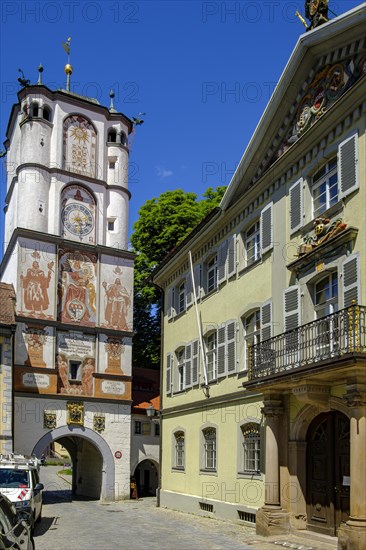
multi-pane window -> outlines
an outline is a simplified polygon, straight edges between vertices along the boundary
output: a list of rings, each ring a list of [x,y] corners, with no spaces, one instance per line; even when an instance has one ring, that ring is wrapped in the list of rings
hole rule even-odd
[[[210,335],[206,339],[206,345],[207,373],[208,381],[216,380],[217,376],[217,335],[216,331]]]
[[[185,350],[183,347],[182,349],[177,351],[176,356],[177,354],[178,370],[178,390],[180,391],[184,390],[185,360]]]
[[[260,432],[258,424],[251,423],[245,425],[241,427],[243,440],[242,442],[243,446],[243,471],[250,473],[260,473]]]
[[[313,176],[312,184],[314,219],[320,215],[326,210],[338,202],[338,184],[337,161],[337,157],[335,157],[327,163]]]
[[[137,434],[141,434],[142,432],[142,425],[141,421],[135,421],[134,426],[134,433]]]
[[[328,356],[329,352],[334,352],[338,346],[338,327],[339,329],[338,319],[330,315],[338,310],[338,282],[337,271],[326,276],[315,284],[315,311],[316,319],[320,319],[317,323],[316,353],[321,358],[323,355]]]
[[[178,290],[178,313],[180,313],[184,311],[185,309],[185,283],[184,281],[179,285]]]
[[[217,256],[214,256],[207,264],[207,274],[206,272],[207,278],[207,292],[209,292],[217,288]]]
[[[174,434],[175,440],[175,467],[178,468],[184,468],[185,458],[185,441],[184,432],[180,431]]]
[[[216,470],[216,428],[207,428],[203,430],[204,444],[204,468],[210,470]]]
[[[251,265],[259,259],[261,254],[260,247],[260,223],[258,219],[245,233],[245,247],[246,265],[249,266]]]
[[[315,284],[315,304],[316,318],[319,319],[328,315],[338,310],[338,279],[337,272],[333,272],[335,273],[329,274],[323,278]]]
[[[250,358],[253,353],[252,347],[260,342],[261,335],[260,332],[260,311],[259,309],[245,317],[244,322],[244,334],[245,342],[244,359],[245,369],[249,369]]]

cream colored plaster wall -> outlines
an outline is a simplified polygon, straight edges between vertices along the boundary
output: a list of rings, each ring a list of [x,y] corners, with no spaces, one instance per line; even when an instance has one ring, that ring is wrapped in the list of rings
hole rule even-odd
[[[242,442],[240,428],[242,424],[249,422],[261,423],[260,403],[248,400],[227,405],[212,406],[208,404],[193,411],[165,417],[162,443],[164,451],[162,467],[162,489],[179,493],[184,493],[204,499],[212,499],[245,506],[256,509],[263,504],[264,494],[263,475],[255,476],[239,474],[240,456]],[[201,432],[203,428],[211,425],[217,429],[217,471],[213,473],[202,473],[203,463],[203,444]],[[174,435],[175,431],[185,431],[185,470],[174,469]],[[262,453],[265,453],[263,444]]]

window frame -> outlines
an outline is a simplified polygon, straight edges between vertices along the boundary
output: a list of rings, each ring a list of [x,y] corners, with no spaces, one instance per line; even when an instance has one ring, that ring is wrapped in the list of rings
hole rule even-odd
[[[259,477],[262,473],[262,447],[261,428],[259,422],[245,422],[240,425],[240,433],[239,440],[240,438],[239,469],[238,474],[252,477],[253,476]],[[251,433],[253,433],[256,432],[255,437],[250,437]],[[249,431],[249,435],[244,433]]]
[[[260,343],[261,339],[261,308],[259,307],[253,310],[252,310],[245,314],[242,318],[244,347],[244,351],[243,355],[244,359],[244,370],[246,373],[249,369],[250,362],[249,359],[249,345],[248,343],[250,338],[253,337],[254,341],[251,345],[255,345]],[[247,327],[247,320],[255,315],[257,317],[259,317],[255,320],[254,327],[258,323],[259,327],[248,334]]]
[[[206,261],[206,290],[207,294],[212,292],[217,289],[218,285],[218,275],[217,271],[218,267],[218,261],[217,254],[216,254]],[[213,275],[213,280],[211,284],[210,283],[210,278],[212,273]]]
[[[201,471],[204,473],[217,473],[217,428],[214,426],[207,426],[201,429],[202,443],[202,464]],[[209,464],[213,464],[210,466]]]
[[[204,338],[205,348],[206,359],[207,373],[207,378],[208,382],[212,382],[217,380],[218,376],[218,340],[217,329],[204,336],[206,337]],[[209,372],[209,355],[212,354],[213,360],[213,367],[212,371],[213,375],[210,379]],[[214,339],[214,347],[211,349],[209,349],[211,339]]]
[[[186,449],[185,451],[186,443],[186,439],[184,430],[180,429],[176,429],[173,433],[173,447],[172,458],[173,456],[172,465],[173,470],[185,471],[185,463]],[[178,449],[178,443],[182,443],[181,444]]]
[[[178,392],[186,390],[185,389],[185,346],[178,348],[175,353],[177,362],[177,368],[176,366],[177,375],[177,379],[178,385],[177,390]]]
[[[339,180],[338,173],[339,172],[338,159],[337,154],[323,164],[311,178],[312,215],[314,219],[318,218],[326,212],[326,211],[339,202],[340,198]],[[325,185],[325,191],[318,195],[317,199],[325,194],[325,204],[315,209],[315,203],[316,199],[314,195],[315,191],[323,185]],[[336,187],[336,194],[332,198],[330,190]],[[317,180],[315,180],[316,176],[325,169],[325,172],[319,176]],[[331,179],[336,175],[336,183],[332,182]]]
[[[245,267],[249,267],[254,264],[261,259],[261,227],[260,218],[257,218],[244,232],[244,247]],[[253,259],[249,259],[248,255],[249,245],[253,240],[254,244],[251,248],[255,251]],[[248,236],[248,234],[254,227],[253,235]]]

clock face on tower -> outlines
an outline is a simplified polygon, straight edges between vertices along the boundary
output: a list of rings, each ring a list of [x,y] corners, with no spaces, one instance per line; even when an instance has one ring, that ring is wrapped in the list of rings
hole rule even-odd
[[[69,203],[63,208],[61,216],[62,222],[66,230],[76,236],[82,237],[87,235],[93,231],[94,225],[94,220],[93,215],[86,205],[82,204],[79,201],[74,203]]]

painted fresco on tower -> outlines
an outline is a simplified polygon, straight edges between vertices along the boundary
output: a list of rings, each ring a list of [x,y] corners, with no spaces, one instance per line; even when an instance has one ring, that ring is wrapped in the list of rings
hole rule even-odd
[[[102,334],[99,337],[99,368],[98,372],[102,372],[108,374],[130,375],[131,353],[130,354],[132,339],[129,337],[120,337]]]
[[[78,185],[69,185],[63,189],[61,196],[61,236],[67,239],[90,244],[95,244],[96,225],[95,222],[95,201],[91,193],[83,187]]]
[[[53,245],[45,245],[45,250],[35,249],[33,243],[23,241],[20,248],[18,275],[18,286],[19,292],[17,298],[17,310],[18,314],[30,317],[46,319],[54,319],[54,296],[55,274],[55,250]]]
[[[57,332],[57,339],[56,367],[58,371],[58,393],[74,395],[84,395],[89,396],[93,395],[93,374],[95,371],[95,336],[91,335],[87,335],[80,332]]]
[[[97,298],[96,291],[97,279],[96,275],[97,259],[95,255],[85,252],[82,253],[68,250],[60,249],[59,254],[59,272],[58,295],[58,320],[64,323],[69,323],[87,326],[95,326],[97,309]]]
[[[100,318],[101,326],[112,329],[126,331],[132,331],[132,307],[133,298],[132,294],[133,290],[133,275],[132,262],[122,259],[117,262],[115,258],[108,258],[102,256],[101,273],[101,287]]]
[[[54,368],[54,331],[53,327],[27,323],[18,323],[15,338],[15,364],[35,367]]]
[[[71,115],[65,119],[63,126],[63,168],[71,172],[93,177],[95,177],[96,161],[96,132],[93,125],[86,119],[80,115]]]

